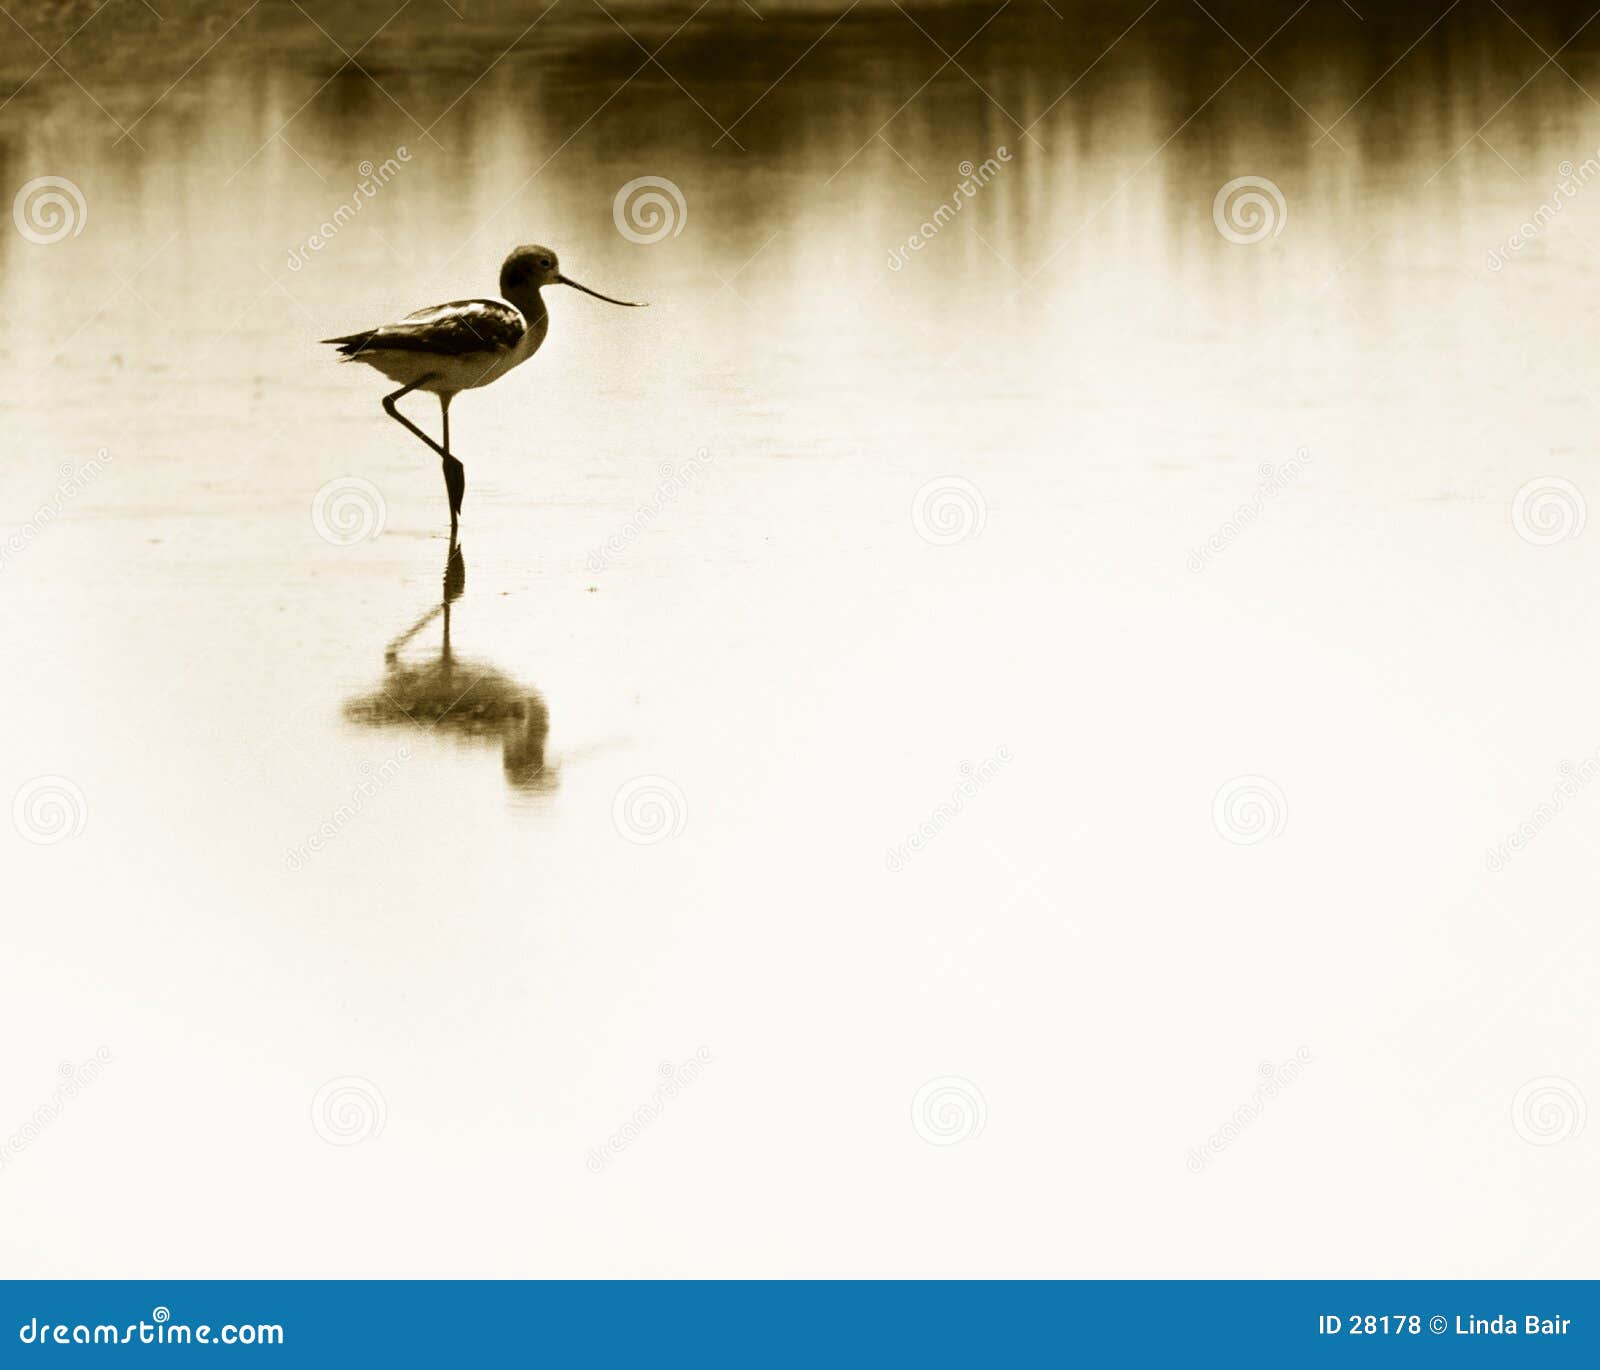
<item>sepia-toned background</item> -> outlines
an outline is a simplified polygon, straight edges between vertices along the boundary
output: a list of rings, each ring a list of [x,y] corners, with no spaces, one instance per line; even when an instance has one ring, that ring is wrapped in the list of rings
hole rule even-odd
[[[0,641],[0,907],[0,1271],[9,1276],[1594,1276],[1595,914],[1600,758],[1595,306],[1600,289],[1600,22],[1581,5],[1367,0],[709,4],[5,0],[0,16]],[[456,562],[436,460],[379,410],[384,381],[317,343],[439,301],[492,295],[507,251],[544,242],[578,281],[652,307],[628,312],[558,289],[539,356],[451,411],[469,482]]]

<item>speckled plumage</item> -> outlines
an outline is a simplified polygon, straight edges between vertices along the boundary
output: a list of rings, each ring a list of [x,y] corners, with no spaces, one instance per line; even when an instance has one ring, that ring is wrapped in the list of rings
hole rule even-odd
[[[548,313],[535,287],[521,309],[497,300],[479,299],[453,302],[419,310],[398,321],[359,333],[324,341],[336,345],[344,360],[367,363],[395,381],[443,395],[488,385],[535,353],[548,332]]]
[[[479,351],[515,347],[527,327],[522,313],[498,300],[475,299],[452,302],[415,311],[400,321],[346,337],[324,340],[339,345],[339,351],[347,358],[362,350],[406,350],[458,355]]]

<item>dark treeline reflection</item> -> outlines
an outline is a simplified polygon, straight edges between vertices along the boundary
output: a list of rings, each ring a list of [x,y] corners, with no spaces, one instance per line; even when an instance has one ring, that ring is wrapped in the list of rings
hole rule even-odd
[[[1592,107],[1568,80],[1600,86],[1600,23],[1568,3],[1517,5],[1515,25],[1492,0],[1421,6],[1312,2],[1303,8],[1254,0],[1103,3],[916,6],[913,20],[894,5],[761,5],[762,19],[738,5],[694,6],[625,4],[615,11],[627,34],[591,4],[505,4],[443,22],[433,9],[356,2],[317,16],[325,35],[287,0],[263,0],[230,29],[209,7],[187,0],[160,22],[140,5],[110,6],[74,35],[62,58],[104,109],[46,73],[19,43],[0,53],[0,87],[14,97],[0,120],[0,172],[14,182],[45,155],[34,144],[71,122],[76,176],[89,192],[183,225],[242,194],[258,206],[285,204],[280,251],[259,254],[274,272],[313,212],[321,216],[350,195],[357,167],[408,146],[407,182],[373,214],[402,264],[449,270],[449,252],[412,253],[408,219],[453,213],[452,250],[522,188],[511,214],[600,249],[625,247],[611,232],[609,189],[643,170],[672,178],[689,196],[695,239],[680,244],[724,279],[763,252],[741,290],[810,269],[802,253],[878,268],[887,249],[951,193],[961,165],[1009,146],[1014,168],[983,192],[984,240],[1007,265],[1030,277],[1046,263],[1074,264],[1061,247],[1130,181],[1168,183],[1171,212],[1203,224],[1213,187],[1246,168],[1348,203],[1358,182],[1422,185],[1509,100],[1514,108],[1490,130],[1496,150],[1518,167],[1540,136],[1566,136]],[[30,24],[44,42],[64,39],[93,11],[87,1],[35,7]],[[640,47],[669,38],[660,69],[642,65]],[[963,237],[974,264],[995,265],[983,245]],[[804,229],[767,248],[761,246],[780,228]],[[125,68],[130,47],[141,53],[137,80]],[[283,184],[307,202],[289,213]],[[1539,80],[1544,49],[1561,57]],[[1264,75],[1245,56],[1260,45]]]
[[[1019,140],[1036,119],[1058,136],[1069,127],[1080,150],[1107,133],[1131,95],[1170,129],[1197,110],[1260,44],[1260,62],[1320,120],[1331,121],[1371,87],[1362,118],[1380,124],[1412,97],[1457,104],[1514,90],[1482,89],[1494,70],[1561,49],[1560,63],[1579,80],[1600,61],[1600,26],[1584,26],[1590,11],[1562,0],[1517,5],[1515,26],[1492,0],[1462,0],[1441,17],[1442,5],[1369,5],[1359,18],[1338,0],[1314,0],[1302,9],[1268,0],[1219,0],[1203,9],[1187,1],[919,5],[911,17],[894,5],[795,4],[763,4],[761,19],[738,5],[620,4],[614,10],[627,32],[589,3],[506,3],[444,23],[432,10],[395,13],[388,3],[351,3],[310,18],[287,0],[264,0],[234,22],[199,0],[169,6],[165,23],[139,5],[102,8],[91,0],[44,5],[35,2],[20,14],[41,42],[71,40],[62,58],[105,108],[125,125],[140,123],[168,84],[191,72],[151,117],[182,120],[209,78],[224,74],[266,135],[285,124],[344,126],[353,143],[373,134],[452,146],[514,108],[535,152],[543,157],[596,109],[590,92],[652,107],[649,120],[627,119],[633,149],[684,143],[684,150],[735,150],[710,121],[732,126],[732,137],[751,151],[800,163],[859,145],[890,119],[914,143],[937,129],[990,141]],[[61,84],[37,75],[38,52],[20,43],[0,47],[0,83],[27,99]],[[1248,82],[1272,123],[1282,120],[1282,97]],[[639,45],[669,39],[660,69],[642,68]],[[140,52],[139,80],[130,79],[123,62],[131,44]]]
[[[348,700],[344,714],[351,723],[373,727],[409,727],[436,731],[467,740],[500,744],[506,780],[517,790],[536,793],[553,791],[557,784],[556,768],[546,763],[545,752],[550,716],[542,696],[491,666],[454,654],[451,638],[451,608],[465,593],[466,566],[459,545],[451,548],[445,574],[443,598],[389,644],[384,657],[385,675],[375,690]],[[443,619],[436,654],[413,660],[402,659],[402,652],[435,621]]]

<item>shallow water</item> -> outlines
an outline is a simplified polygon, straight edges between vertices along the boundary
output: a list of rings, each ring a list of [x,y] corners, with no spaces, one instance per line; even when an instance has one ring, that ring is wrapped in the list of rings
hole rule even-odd
[[[1589,984],[1597,934],[1582,905],[1598,797],[1582,789],[1500,870],[1489,854],[1596,751],[1595,534],[1573,535],[1591,477],[1600,193],[1581,171],[1600,139],[1600,32],[1554,8],[1513,22],[1487,1],[1383,15],[1373,6],[1122,5],[609,7],[493,8],[341,5],[336,19],[271,0],[220,15],[161,1],[17,11],[30,33],[0,58],[0,183],[62,175],[82,192],[81,231],[51,244],[0,232],[3,571],[5,848],[7,953],[0,964],[0,1130],[25,1121],[102,1045],[111,1061],[0,1169],[5,1274],[1592,1275],[1573,1202],[1595,1186],[1577,1145],[1529,1146],[1511,1107],[1529,1080],[1600,1088]],[[534,361],[451,410],[469,485],[455,564],[436,460],[378,409],[384,383],[316,342],[436,301],[490,294],[508,248],[547,242],[573,277],[649,311],[552,291],[550,337]],[[676,233],[639,243],[618,231],[612,196],[645,175],[677,186]],[[1218,188],[1244,175],[1274,183],[1267,237],[1231,242],[1213,215]],[[1193,1174],[1195,1151],[1303,1046],[1304,1076]],[[1266,841],[1216,806],[1238,776],[1265,806]],[[917,1113],[940,1078],[957,1077],[950,1120]],[[1507,241],[1555,197],[1526,246]]]

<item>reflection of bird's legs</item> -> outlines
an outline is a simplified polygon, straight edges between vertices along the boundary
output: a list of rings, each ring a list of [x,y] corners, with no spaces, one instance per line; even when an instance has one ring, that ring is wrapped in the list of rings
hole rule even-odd
[[[443,591],[443,601],[429,609],[411,626],[391,641],[385,652],[385,662],[393,666],[401,649],[424,628],[443,612],[445,623],[444,651],[449,651],[449,606],[465,592],[465,564],[459,547],[453,537],[447,560]]]
[[[385,652],[385,661],[387,665],[393,665],[397,659],[399,651],[415,636],[446,608],[443,604],[433,606],[416,623],[392,640]]]
[[[465,590],[466,570],[464,560],[459,543],[453,534],[451,541],[443,581],[443,598],[446,603],[453,602],[463,596]]]

